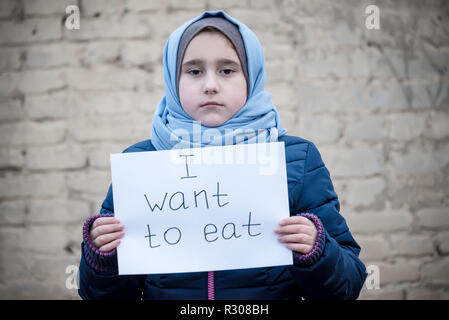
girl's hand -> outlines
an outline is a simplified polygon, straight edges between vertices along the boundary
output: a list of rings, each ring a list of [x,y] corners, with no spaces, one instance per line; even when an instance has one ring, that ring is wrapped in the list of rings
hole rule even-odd
[[[117,248],[120,243],[120,239],[125,235],[124,227],[117,218],[113,217],[101,217],[96,219],[92,225],[91,230],[89,234],[92,242],[99,250],[104,252],[113,250],[113,249]]]
[[[317,230],[313,222],[308,219],[308,218],[300,216],[295,216],[284,219],[279,222],[279,227],[275,229],[275,233],[279,234],[278,240],[286,245],[288,249],[304,254],[309,253],[312,249],[316,240]]]

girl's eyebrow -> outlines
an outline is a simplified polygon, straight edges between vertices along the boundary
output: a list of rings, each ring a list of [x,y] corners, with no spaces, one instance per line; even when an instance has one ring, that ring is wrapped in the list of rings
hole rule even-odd
[[[217,62],[218,65],[230,65],[234,67],[239,67],[240,65],[240,63],[230,59],[219,59]]]
[[[205,64],[204,60],[200,59],[194,59],[184,62],[182,66],[183,68],[191,66],[202,66]],[[235,67],[239,67],[240,65],[241,64],[233,60],[224,58],[225,59],[219,59],[215,62],[219,65],[231,65]]]
[[[200,66],[204,64],[203,60],[199,59],[194,59],[184,62],[182,66],[184,67],[195,66]]]

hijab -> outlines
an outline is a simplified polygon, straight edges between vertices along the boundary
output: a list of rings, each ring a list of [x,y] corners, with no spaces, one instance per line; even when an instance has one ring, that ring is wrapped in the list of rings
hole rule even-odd
[[[264,90],[265,82],[265,62],[262,48],[256,35],[246,25],[231,17],[223,11],[207,11],[195,18],[185,23],[177,29],[169,36],[164,49],[163,62],[165,95],[160,100],[154,114],[151,135],[151,141],[157,150],[167,150],[177,148],[189,148],[230,145],[245,143],[276,142],[278,138],[286,133],[286,129],[282,128],[278,112],[271,100],[271,95]],[[178,74],[179,70],[178,51],[180,43],[186,30],[198,21],[210,17],[215,17],[225,19],[235,25],[240,33],[246,55],[248,96],[245,104],[233,117],[218,127],[207,127],[190,117],[183,109],[178,94]],[[243,59],[237,48],[239,45],[233,42],[240,59]],[[203,23],[203,27],[215,24]],[[181,51],[185,50],[188,44]]]

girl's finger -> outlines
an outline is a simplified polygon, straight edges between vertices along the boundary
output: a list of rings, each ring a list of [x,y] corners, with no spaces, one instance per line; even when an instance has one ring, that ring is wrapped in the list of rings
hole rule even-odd
[[[116,248],[120,245],[121,240],[119,239],[117,239],[99,248],[99,250],[103,252],[107,252],[112,250]]]
[[[281,226],[275,229],[275,233],[282,234],[304,234],[313,235],[317,232],[314,226],[311,226],[296,224],[293,225],[291,225]]]
[[[110,224],[120,223],[120,221],[118,218],[114,217],[100,217],[96,219],[95,220],[91,227],[92,229],[97,227],[101,225],[105,225]]]
[[[116,223],[114,224],[101,225],[92,229],[90,233],[91,239],[93,239],[93,240],[102,235],[124,230],[124,225]]]
[[[113,233],[110,233],[102,235],[93,240],[93,244],[98,248],[99,248],[106,244],[116,240],[119,239],[123,238],[123,237],[125,233],[123,232],[117,232]]]
[[[300,216],[295,216],[287,218],[281,220],[279,223],[280,226],[282,226],[294,224],[309,225],[307,226],[313,225],[313,222],[308,219],[308,218]]]
[[[291,234],[287,235],[284,235],[279,237],[278,240],[283,243],[289,243],[300,244],[313,245],[314,241],[313,237],[309,235],[303,234]]]

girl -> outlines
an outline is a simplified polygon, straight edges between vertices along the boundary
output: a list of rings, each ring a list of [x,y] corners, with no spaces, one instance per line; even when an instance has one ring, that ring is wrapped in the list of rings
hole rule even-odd
[[[275,231],[279,236],[278,240],[293,252],[294,265],[237,270],[152,275],[118,276],[116,249],[124,235],[124,227],[114,216],[111,186],[99,214],[90,218],[85,222],[83,232],[82,255],[80,265],[80,296],[84,299],[329,299],[357,299],[366,277],[365,265],[358,258],[360,248],[353,238],[344,219],[339,212],[339,202],[327,170],[315,145],[301,138],[286,135],[286,130],[281,127],[279,116],[268,92],[264,91],[265,71],[263,51],[255,34],[245,25],[221,11],[206,12],[175,30],[168,39],[164,53],[164,71],[165,93],[156,110],[153,121],[151,139],[136,144],[128,148],[124,152],[150,151],[229,144],[283,141],[285,145],[290,213],[290,217],[279,222],[279,226]],[[204,131],[213,128],[206,141],[194,135],[193,125],[199,123]],[[190,132],[189,136],[180,133]]]

